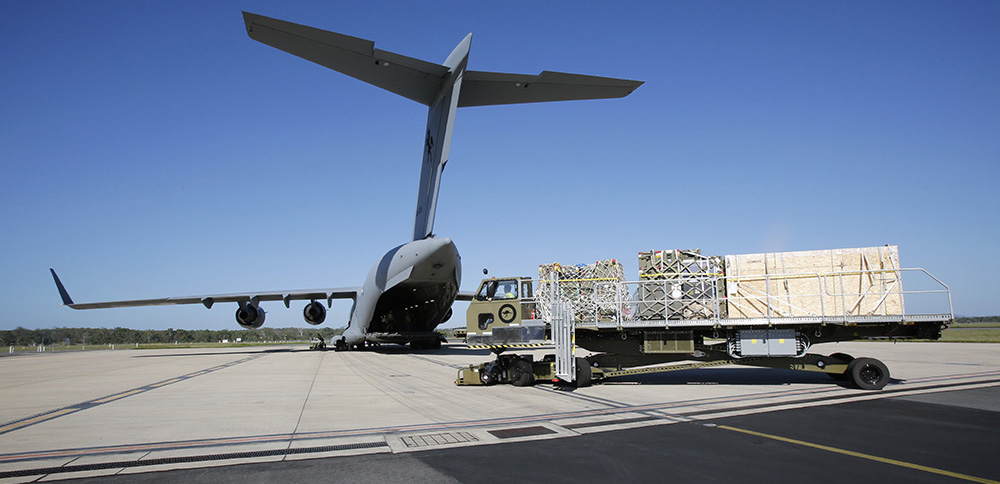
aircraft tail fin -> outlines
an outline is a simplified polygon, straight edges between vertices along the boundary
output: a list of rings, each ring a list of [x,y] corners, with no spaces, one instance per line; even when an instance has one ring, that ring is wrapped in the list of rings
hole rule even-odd
[[[413,241],[431,237],[442,172],[448,160],[456,107],[626,97],[643,83],[638,81],[546,71],[533,75],[472,71],[466,70],[471,40],[471,33],[459,43],[443,65],[428,62],[375,48],[371,41],[250,13],[243,12],[248,35],[255,40],[428,106],[428,113],[424,152],[414,225]]]

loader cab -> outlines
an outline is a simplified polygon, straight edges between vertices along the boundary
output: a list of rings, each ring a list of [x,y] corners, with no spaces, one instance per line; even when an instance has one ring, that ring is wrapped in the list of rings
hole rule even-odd
[[[531,280],[525,280],[523,286],[521,278],[483,279],[467,312],[468,326],[467,331],[489,331],[495,326],[507,326],[520,324],[523,314],[521,306],[522,294],[531,294]]]
[[[482,282],[479,290],[476,296],[476,301],[507,300],[515,300],[519,298],[518,283],[519,279],[487,279]]]
[[[467,342],[471,344],[494,345],[506,343],[525,343],[529,340],[544,340],[544,322],[535,319],[535,307],[532,282],[530,278],[520,277],[483,279],[467,311]],[[540,336],[538,330],[539,324],[541,328]]]

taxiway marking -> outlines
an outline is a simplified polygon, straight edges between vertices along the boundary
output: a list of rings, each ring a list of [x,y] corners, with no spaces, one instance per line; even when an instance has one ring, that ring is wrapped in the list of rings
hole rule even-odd
[[[196,377],[259,358],[268,355],[268,353],[260,353],[238,360],[194,372],[151,384],[99,398],[71,405],[0,425],[0,435],[44,422],[94,407],[112,402]]]
[[[845,403],[856,401],[894,397],[931,392],[956,390],[1000,385],[1000,379],[933,385],[874,392],[846,391],[842,388],[810,390],[794,390],[772,393],[759,393],[736,396],[726,396],[680,401],[530,415],[447,422],[435,422],[422,424],[248,436],[214,439],[207,439],[79,448],[0,454],[0,463],[37,460],[56,457],[74,457],[142,451],[189,449],[248,444],[316,440],[349,437],[384,437],[391,434],[443,431],[479,428],[494,428],[506,425],[525,424],[536,422],[553,422],[556,426],[561,419],[618,415],[623,413],[660,414],[659,418],[649,419],[650,424],[656,421],[670,423],[717,418],[722,414],[731,412],[752,413],[817,405]],[[675,413],[670,410],[688,406],[733,403],[751,400],[767,400],[782,397],[820,395],[806,400],[785,400],[727,409],[704,409]],[[584,426],[609,426],[624,423],[611,420]],[[73,411],[78,409],[70,407],[62,410]],[[942,376],[929,381],[947,378]],[[38,417],[50,417],[45,413]]]
[[[798,445],[869,460],[941,475],[973,482],[988,484],[1000,484],[1000,481],[993,480],[959,473],[913,463],[863,453],[784,437],[720,424],[717,428]]]
[[[8,432],[32,425],[39,422],[74,412],[76,409],[61,409],[53,412],[37,416],[0,426],[0,434]]]

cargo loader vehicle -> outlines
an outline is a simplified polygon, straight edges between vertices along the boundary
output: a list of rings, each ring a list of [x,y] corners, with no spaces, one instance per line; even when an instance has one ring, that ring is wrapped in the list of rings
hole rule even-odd
[[[620,262],[610,259],[580,266],[540,265],[539,278],[517,277],[483,279],[467,311],[466,344],[474,348],[490,348],[496,355],[495,360],[459,369],[456,385],[490,385],[507,382],[519,387],[545,381],[582,387],[614,377],[729,365],[740,365],[821,372],[865,390],[881,390],[890,380],[889,368],[878,359],[837,353],[822,355],[808,352],[818,343],[873,339],[937,339],[954,318],[949,287],[925,270],[900,268],[896,246],[706,257],[697,250],[652,251],[639,254],[640,280],[626,282]],[[511,354],[508,350],[540,347],[554,344],[556,353],[537,358],[530,354]],[[576,356],[577,346],[589,352],[588,356]],[[905,310],[904,303],[918,310]]]

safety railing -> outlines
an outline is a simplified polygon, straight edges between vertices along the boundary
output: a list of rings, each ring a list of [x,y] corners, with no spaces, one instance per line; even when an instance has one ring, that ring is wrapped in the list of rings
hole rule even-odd
[[[569,318],[577,325],[634,325],[645,321],[669,324],[673,321],[703,320],[707,323],[740,320],[761,320],[766,322],[786,320],[819,320],[826,322],[866,320],[890,320],[911,321],[926,317],[953,320],[954,316],[950,287],[921,267],[889,270],[862,270],[821,273],[796,273],[743,276],[727,276],[716,274],[677,274],[665,279],[634,281],[619,281],[602,279],[561,281],[554,279],[533,281],[535,298],[523,299],[522,303],[536,303],[543,319],[550,321],[552,316],[547,309],[554,303],[564,304]],[[904,275],[908,278],[906,286],[919,288],[903,290]],[[911,276],[918,276],[922,279],[913,283]]]

